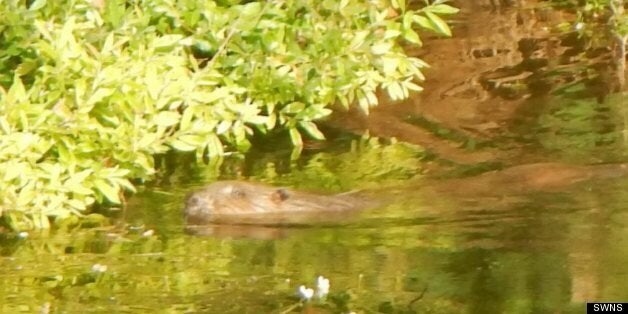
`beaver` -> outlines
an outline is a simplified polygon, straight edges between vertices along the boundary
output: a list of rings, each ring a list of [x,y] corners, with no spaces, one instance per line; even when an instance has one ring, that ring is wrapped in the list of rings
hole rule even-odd
[[[259,183],[240,181],[217,181],[199,191],[190,194],[187,198],[184,212],[186,223],[198,225],[213,223],[264,224],[294,224],[313,221],[322,216],[335,216],[339,218],[356,209],[363,208],[367,205],[366,200],[348,193],[333,195],[328,195],[304,192],[291,189],[270,186]]]
[[[184,212],[186,223],[194,225],[215,224],[243,224],[268,225],[309,223],[319,221],[333,221],[347,217],[358,210],[385,205],[397,198],[411,198],[418,189],[428,188],[436,195],[446,195],[450,197],[472,197],[512,195],[536,191],[553,191],[583,181],[599,178],[608,178],[624,176],[628,173],[628,164],[607,164],[587,166],[570,165],[558,163],[539,163],[516,166],[502,170],[488,172],[474,177],[451,179],[414,181],[393,190],[366,190],[332,195],[318,194],[270,186],[259,183],[240,181],[218,181],[188,196]]]

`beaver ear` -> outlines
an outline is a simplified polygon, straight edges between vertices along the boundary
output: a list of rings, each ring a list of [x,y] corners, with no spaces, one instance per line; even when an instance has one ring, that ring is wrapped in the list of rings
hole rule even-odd
[[[270,197],[272,201],[277,202],[277,203],[280,202],[287,200],[289,197],[290,196],[288,191],[285,189],[277,189],[272,193]]]

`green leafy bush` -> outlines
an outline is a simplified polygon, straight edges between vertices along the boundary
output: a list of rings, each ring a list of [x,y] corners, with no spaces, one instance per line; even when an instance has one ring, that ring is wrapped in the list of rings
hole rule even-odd
[[[439,16],[455,13],[456,9],[439,0],[416,10],[407,9],[403,0],[250,1],[160,0],[55,1],[37,0],[28,3],[15,0],[0,3],[0,108],[0,211],[13,229],[47,228],[49,218],[82,215],[94,202],[118,204],[123,190],[134,191],[130,179],[149,180],[155,172],[152,155],[170,150],[195,151],[198,158],[222,155],[226,149],[244,151],[250,147],[249,136],[256,131],[263,133],[276,128],[288,130],[294,145],[302,145],[301,132],[318,139],[324,138],[314,122],[330,114],[332,104],[347,106],[355,102],[365,111],[377,104],[376,90],[383,87],[394,100],[407,97],[410,90],[421,90],[415,81],[423,79],[424,61],[406,56],[401,44],[422,44],[416,27],[449,36],[450,30]]]

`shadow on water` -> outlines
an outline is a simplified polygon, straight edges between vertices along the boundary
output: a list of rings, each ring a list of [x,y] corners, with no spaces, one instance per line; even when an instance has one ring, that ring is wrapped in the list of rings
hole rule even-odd
[[[130,199],[127,210],[115,212],[116,222],[96,228],[60,228],[47,234],[2,235],[0,239],[0,312],[106,312],[247,313],[463,313],[583,313],[586,300],[625,301],[628,288],[628,179],[596,166],[517,168],[512,165],[553,161],[568,164],[607,164],[625,161],[623,101],[625,97],[607,77],[611,70],[610,50],[592,49],[580,39],[552,32],[552,27],[571,15],[542,7],[515,9],[514,4],[525,1],[458,1],[463,10],[454,40],[432,39],[426,42],[425,58],[433,66],[423,94],[405,103],[379,107],[369,118],[336,120],[351,130],[367,129],[377,136],[395,136],[405,142],[421,144],[426,151],[401,143],[386,145],[373,140],[367,143],[341,132],[329,146],[308,147],[299,161],[290,161],[290,151],[278,150],[271,143],[245,156],[233,156],[218,164],[199,167],[188,156],[170,156],[158,161],[164,166],[158,180]],[[197,228],[184,225],[182,211],[186,194],[218,179],[243,179],[331,194],[363,188],[365,197],[386,199],[386,203],[360,212],[348,220],[278,226],[217,225]],[[331,292],[326,298],[302,307],[295,292],[300,285],[311,287],[319,274],[331,279]]]

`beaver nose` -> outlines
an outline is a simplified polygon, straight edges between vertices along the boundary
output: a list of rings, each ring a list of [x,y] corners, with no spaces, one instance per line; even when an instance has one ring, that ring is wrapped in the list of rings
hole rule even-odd
[[[204,198],[194,194],[191,194],[187,199],[186,203],[185,214],[190,216],[194,216],[202,214],[209,214],[210,208],[208,201]]]

